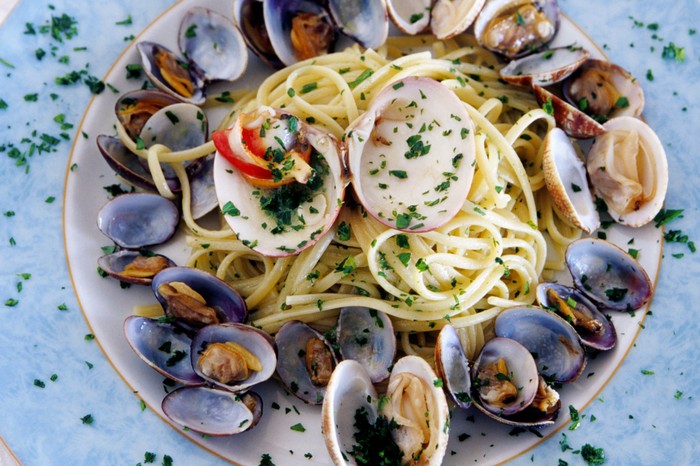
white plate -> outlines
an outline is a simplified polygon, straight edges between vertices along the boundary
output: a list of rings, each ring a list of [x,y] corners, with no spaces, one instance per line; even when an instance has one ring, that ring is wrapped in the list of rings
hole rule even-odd
[[[160,407],[164,393],[163,378],[141,361],[131,350],[123,337],[122,322],[135,305],[156,303],[150,288],[135,286],[122,290],[116,280],[100,277],[96,271],[96,261],[110,241],[97,230],[96,223],[97,212],[108,199],[103,187],[119,182],[97,151],[95,139],[98,134],[114,134],[114,105],[119,95],[108,91],[92,99],[77,134],[86,134],[87,138],[78,137],[69,161],[67,173],[64,216],[65,242],[70,272],[81,308],[100,346],[115,369],[138,396],[167,422]],[[562,409],[556,427],[513,435],[512,428],[487,419],[473,409],[453,411],[450,441],[444,464],[472,464],[477,461],[491,463],[506,461],[537,445],[569,422],[569,404],[580,410],[593,400],[621,363],[634,342],[647,309],[633,316],[623,313],[612,315],[619,337],[616,348],[591,360],[581,379],[561,389]],[[227,438],[206,438],[183,430],[184,435],[204,448],[228,460],[244,464],[259,464],[262,455],[268,452],[279,465],[330,464],[320,431],[320,407],[311,407],[287,394],[272,381],[257,389],[264,401],[264,417],[253,431]],[[177,27],[183,14],[192,6],[207,6],[230,17],[231,2],[226,0],[185,0],[169,9],[144,30],[137,40],[154,40],[176,51]],[[627,249],[629,240],[634,238],[634,248],[643,250],[640,261],[654,281],[657,277],[661,255],[661,230],[650,225],[638,231],[617,226],[608,230],[608,239]],[[126,80],[125,65],[140,62],[133,44],[120,57],[107,74],[107,81],[123,92],[140,86],[141,80]],[[600,49],[567,18],[563,18],[555,44],[560,45],[579,44],[591,51],[594,56],[602,57]],[[158,250],[181,264],[188,253],[183,236],[179,233],[173,240]],[[270,71],[255,58],[251,58],[251,70],[246,80],[248,85]],[[292,431],[290,427],[300,423],[306,428],[305,432]]]

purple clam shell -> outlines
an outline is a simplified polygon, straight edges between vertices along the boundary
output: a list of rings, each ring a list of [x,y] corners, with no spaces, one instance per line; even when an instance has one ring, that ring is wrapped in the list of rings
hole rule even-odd
[[[167,312],[167,300],[159,293],[158,289],[161,284],[173,282],[183,282],[203,297],[208,305],[216,310],[222,322],[244,322],[247,315],[247,307],[244,300],[240,294],[224,281],[202,270],[186,267],[171,267],[160,272],[153,278],[152,287],[157,299]]]
[[[178,209],[173,202],[157,194],[143,193],[128,193],[120,195],[109,201],[99,211],[97,221],[99,230],[121,247],[127,249],[138,249],[142,247],[164,243],[173,236],[177,228],[180,218]]]
[[[555,308],[554,304],[550,302],[546,294],[547,289],[553,289],[565,301],[569,298],[573,299],[576,303],[576,307],[578,311],[602,323],[602,331],[599,333],[593,332],[581,326],[573,325],[575,329],[581,338],[582,343],[589,348],[605,351],[613,348],[617,341],[617,336],[615,328],[612,321],[607,318],[601,311],[578,290],[574,288],[559,284],[551,283],[540,283],[537,288],[537,299],[541,306],[547,308],[554,310]],[[564,318],[559,312],[553,311]]]
[[[190,386],[203,384],[204,380],[195,373],[190,362],[191,341],[190,337],[177,327],[171,324],[140,316],[132,315],[124,320],[124,334],[127,341],[136,354],[150,366],[163,375],[181,384]]]
[[[277,363],[277,358],[274,346],[266,336],[260,330],[245,324],[231,322],[223,324],[206,326],[199,330],[192,339],[191,364],[195,371],[205,380],[223,389],[234,392],[240,392],[268,379],[274,374]],[[199,361],[203,352],[209,344],[234,342],[239,344],[255,355],[263,365],[260,372],[253,371],[247,379],[229,385],[220,382],[203,374],[199,368]]]
[[[364,367],[373,383],[381,382],[389,377],[396,353],[396,338],[391,321],[385,313],[364,307],[346,307],[341,310],[338,321],[337,332],[337,341],[340,353],[343,359],[352,359],[361,363]]]
[[[198,433],[213,436],[227,436],[237,434],[248,430],[256,425],[262,414],[262,401],[258,395],[250,392],[242,396],[228,391],[205,387],[181,387],[171,392],[164,397],[161,406],[166,416],[176,423]],[[256,402],[256,407],[252,412],[243,401],[243,397],[253,397]]]
[[[495,332],[498,337],[504,337],[513,339],[524,345],[533,356],[537,364],[538,372],[546,378],[556,382],[570,382],[575,380],[582,372],[586,364],[586,354],[579,337],[573,327],[560,317],[541,308],[529,307],[516,307],[502,311],[496,319],[495,324]]]

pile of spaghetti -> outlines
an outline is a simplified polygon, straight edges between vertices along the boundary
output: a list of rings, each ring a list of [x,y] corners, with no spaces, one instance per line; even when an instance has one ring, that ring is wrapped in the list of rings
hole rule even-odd
[[[473,182],[460,212],[445,225],[431,232],[409,233],[391,229],[365,213],[347,188],[344,207],[332,230],[311,247],[294,256],[278,258],[265,257],[246,247],[222,221],[222,230],[209,230],[195,223],[189,212],[189,191],[183,169],[177,168],[183,188],[183,213],[189,229],[186,242],[192,250],[187,266],[203,269],[230,283],[245,299],[250,310],[248,322],[274,334],[287,320],[302,320],[323,331],[334,327],[340,308],[363,305],[390,314],[403,352],[432,359],[434,336],[448,322],[457,328],[468,356],[473,357],[490,336],[490,324],[504,307],[534,303],[537,282],[563,266],[563,249],[581,233],[558,216],[548,197],[542,170],[542,141],[547,131],[555,125],[553,118],[540,108],[528,91],[499,81],[497,57],[473,43],[473,39],[463,35],[456,40],[438,41],[429,37],[395,37],[377,51],[352,48],[299,63],[272,74],[254,91],[232,91],[235,102],[220,127],[230,126],[237,115],[264,105],[283,109],[341,139],[345,128],[362,113],[381,89],[406,76],[427,76],[441,82],[462,100],[476,127],[476,164]],[[159,161],[177,162],[214,151],[209,143],[184,155],[161,153]]]

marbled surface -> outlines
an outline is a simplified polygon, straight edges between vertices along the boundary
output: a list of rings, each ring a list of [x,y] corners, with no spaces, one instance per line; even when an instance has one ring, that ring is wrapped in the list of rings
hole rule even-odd
[[[173,2],[168,0],[113,0],[109,2],[21,0],[0,28],[0,103],[0,153],[0,436],[25,465],[63,464],[120,465],[144,463],[146,452],[156,453],[156,465],[169,455],[175,465],[227,464],[183,438],[148,409],[143,410],[138,399],[109,364],[94,340],[79,308],[68,275],[62,237],[62,202],[65,173],[73,139],[91,95],[85,84],[57,85],[54,78],[85,69],[84,76],[102,77],[130,39]],[[604,450],[609,464],[691,464],[700,460],[698,430],[700,372],[694,366],[700,358],[698,308],[700,289],[694,282],[700,274],[697,257],[686,244],[667,242],[656,294],[642,332],[617,374],[582,413],[586,416],[577,430],[560,432],[515,460],[513,464],[584,464],[581,456],[561,447],[564,436],[574,451],[587,443]],[[603,47],[610,59],[630,70],[642,83],[646,92],[645,117],[665,145],[671,174],[666,207],[685,210],[683,216],[667,226],[667,230],[680,230],[692,240],[699,241],[700,152],[698,148],[700,57],[700,3],[695,0],[678,1],[620,0],[560,0],[560,6]],[[75,35],[60,42],[41,31],[41,26],[64,14],[77,19]],[[663,49],[672,43],[685,49],[685,61],[663,58]],[[13,146],[23,153],[36,147],[23,166],[13,155]],[[39,48],[47,53],[40,61],[35,54]],[[131,25],[116,24],[131,17]],[[34,25],[36,33],[31,35],[27,23]]]

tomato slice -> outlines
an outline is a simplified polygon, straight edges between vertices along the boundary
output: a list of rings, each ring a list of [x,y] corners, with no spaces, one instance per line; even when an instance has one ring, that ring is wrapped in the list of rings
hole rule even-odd
[[[229,144],[228,139],[231,129],[227,129],[225,130],[219,130],[212,133],[211,137],[218,152],[243,174],[249,177],[269,180],[273,178],[273,177],[270,171],[260,166],[244,161],[235,155]]]

